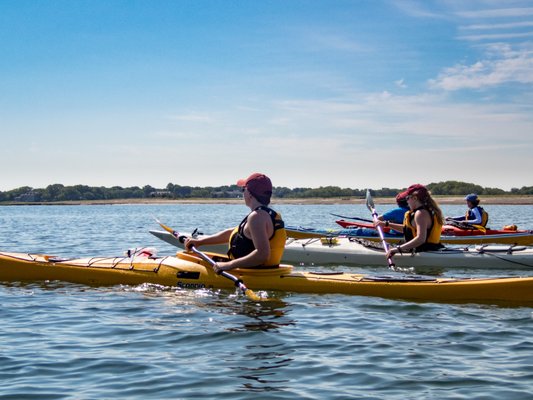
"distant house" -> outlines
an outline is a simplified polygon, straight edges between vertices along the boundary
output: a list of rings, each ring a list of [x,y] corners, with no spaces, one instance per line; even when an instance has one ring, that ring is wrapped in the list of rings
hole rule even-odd
[[[242,197],[242,191],[240,190],[233,190],[231,191],[217,191],[212,193],[212,197],[215,198],[238,198]]]
[[[173,195],[170,191],[164,190],[159,190],[161,191],[156,191],[150,192],[150,197],[159,197],[164,198],[169,197],[173,197]]]
[[[243,194],[241,189],[237,190],[234,190],[226,192],[228,196],[228,197],[235,198],[242,198]]]
[[[23,202],[34,202],[36,199],[35,193],[33,191],[29,191],[14,198],[14,201]]]

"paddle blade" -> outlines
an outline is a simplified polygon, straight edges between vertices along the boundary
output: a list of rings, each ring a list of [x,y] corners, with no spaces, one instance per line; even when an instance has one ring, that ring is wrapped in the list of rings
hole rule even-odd
[[[259,296],[254,292],[250,289],[246,288],[246,289],[244,292],[244,293],[250,300],[255,301],[262,301],[263,299],[263,298]]]
[[[374,222],[378,222],[378,215],[375,209],[375,206],[369,189],[367,189],[366,196],[366,206],[370,211],[372,215]],[[388,251],[389,247],[384,237],[384,234],[381,226],[377,225],[377,229],[385,251]],[[388,257],[387,260],[389,267],[394,270],[395,269],[395,265],[391,257]]]
[[[259,301],[264,300],[256,294],[251,289],[247,288],[243,281],[231,274],[226,271],[221,271],[220,275],[234,282],[235,286],[239,288],[249,299],[255,301]],[[211,266],[215,266],[216,262],[206,254],[198,250],[192,245],[191,251],[201,257],[204,261],[208,262]]]
[[[174,230],[168,226],[167,226],[161,222],[156,218],[154,216],[154,218],[159,225],[165,230],[175,236],[178,237],[178,233]]]
[[[370,190],[367,189],[366,194],[366,205],[368,209],[372,212],[373,212],[375,207],[372,196],[371,197]]]

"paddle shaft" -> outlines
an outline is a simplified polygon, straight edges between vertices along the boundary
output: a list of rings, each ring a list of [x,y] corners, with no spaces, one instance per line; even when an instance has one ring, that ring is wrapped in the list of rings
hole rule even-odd
[[[218,274],[234,282],[235,286],[237,287],[246,295],[249,290],[240,279],[233,275],[225,271],[222,271]],[[192,245],[191,251],[200,256],[203,260],[208,262],[213,268],[217,263],[206,254],[198,250]]]
[[[251,299],[257,301],[261,299],[251,290],[247,288],[243,281],[235,276],[225,271],[222,271],[218,274],[230,280],[247,296]],[[156,220],[161,227],[174,236],[182,243],[184,244],[187,238],[185,235],[181,235],[176,231],[170,227],[163,224],[156,217]],[[217,263],[206,254],[198,250],[192,245],[191,250],[205,261],[209,263],[213,268]]]
[[[329,214],[340,218],[346,219],[357,220],[359,221],[372,223],[374,221],[372,220],[367,219],[363,218],[355,217],[344,216],[332,213]]]
[[[367,189],[367,199],[366,203],[367,207],[371,212],[374,222],[377,223],[378,221],[378,214],[375,209],[370,193]],[[376,227],[382,242],[384,248],[387,253],[389,252],[389,246],[385,239],[383,231],[380,225],[377,225]],[[395,269],[395,263],[389,255],[387,259],[388,264],[391,269]]]

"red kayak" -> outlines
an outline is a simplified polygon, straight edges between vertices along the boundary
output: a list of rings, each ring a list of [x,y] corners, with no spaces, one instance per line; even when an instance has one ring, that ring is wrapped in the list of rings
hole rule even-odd
[[[483,231],[475,229],[464,229],[450,225],[444,225],[442,229],[441,239],[442,243],[455,244],[476,244],[493,243],[508,244],[533,245],[533,230],[518,230],[513,228],[496,230],[492,229],[487,229]],[[335,222],[344,228],[361,228],[374,229],[374,224],[354,221],[347,221],[342,219]],[[383,232],[389,232],[386,227]],[[373,239],[365,237],[365,239]]]

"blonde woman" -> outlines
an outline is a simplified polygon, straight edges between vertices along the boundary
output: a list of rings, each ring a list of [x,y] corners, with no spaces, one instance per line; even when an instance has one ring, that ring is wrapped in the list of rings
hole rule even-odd
[[[418,252],[425,251],[437,250],[443,247],[440,241],[441,230],[444,222],[443,214],[440,208],[431,195],[427,188],[420,184],[413,184],[405,191],[400,194],[406,199],[409,207],[409,211],[405,213],[403,224],[392,223],[388,220],[375,222],[375,226],[389,227],[395,230],[404,232],[405,243],[395,247],[390,248],[387,257],[391,257],[395,254],[414,250]]]

